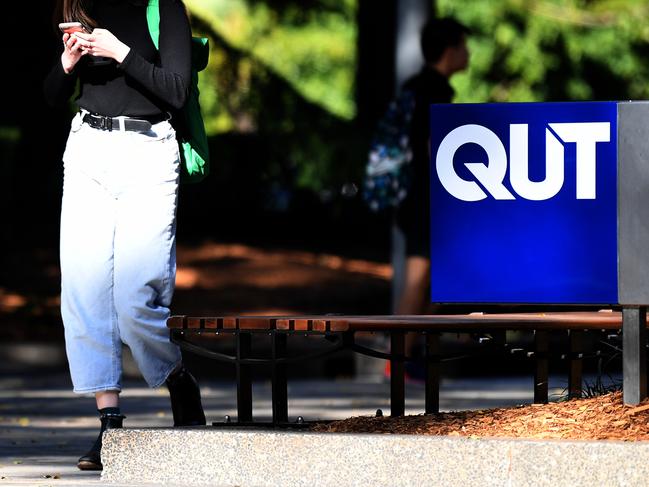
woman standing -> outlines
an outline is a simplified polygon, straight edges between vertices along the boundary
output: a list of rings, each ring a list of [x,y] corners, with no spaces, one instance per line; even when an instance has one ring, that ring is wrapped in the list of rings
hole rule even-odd
[[[103,430],[122,426],[119,398],[122,370],[121,343],[128,345],[146,381],[152,388],[166,384],[169,389],[175,426],[205,424],[198,385],[182,364],[179,348],[169,341],[166,324],[175,281],[175,238],[179,167],[179,152],[169,113],[184,106],[190,81],[190,54],[191,30],[184,6],[180,0],[160,0],[160,36],[158,52],[150,36],[146,16],[147,0],[58,0],[57,22],[81,22],[85,31],[62,35],[63,52],[45,81],[45,96],[52,105],[67,103],[79,81],[80,89],[76,102],[81,111],[74,117],[64,155],[64,182],[61,221],[60,252],[62,279],[61,310],[65,328],[66,349],[75,393],[94,393],[101,420],[100,435],[90,451],[79,459],[79,469],[101,469],[101,442]]]

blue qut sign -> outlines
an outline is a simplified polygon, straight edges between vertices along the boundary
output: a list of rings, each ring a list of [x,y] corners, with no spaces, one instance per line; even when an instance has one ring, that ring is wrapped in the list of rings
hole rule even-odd
[[[619,150],[618,103],[594,103],[550,103],[435,105],[431,106],[431,299],[438,303],[542,303],[565,304],[621,304],[618,260],[618,168]]]

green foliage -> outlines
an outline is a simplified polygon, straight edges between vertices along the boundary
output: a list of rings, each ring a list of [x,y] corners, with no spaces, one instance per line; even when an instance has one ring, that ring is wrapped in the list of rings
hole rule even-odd
[[[356,35],[355,16],[355,0],[310,2],[312,8],[305,8],[297,3],[285,3],[277,7],[272,3],[249,0],[187,0],[187,6],[204,21],[231,47],[264,64],[273,74],[281,77],[308,101],[318,105],[334,115],[349,120],[355,116],[355,104],[353,98],[353,89],[355,66],[355,39]],[[226,131],[236,127],[240,113],[226,113],[218,108],[219,91],[210,95],[206,110],[210,119],[209,129],[212,133]],[[240,86],[230,86],[244,96],[250,84],[251,63],[241,63],[238,74]],[[211,79],[219,73],[227,59],[218,53],[213,53],[216,61],[212,63]]]
[[[473,29],[469,44],[472,55],[469,70],[454,77],[453,83],[457,91],[457,101],[463,102],[645,99],[649,97],[649,68],[646,61],[648,53],[649,27],[643,20],[649,16],[649,6],[645,1],[630,0],[436,0],[438,15],[455,17]]]
[[[304,189],[322,193],[348,179],[350,172],[357,170],[365,148],[349,127],[356,113],[353,93],[356,49],[355,0],[306,0],[302,2],[249,0],[185,0],[191,12],[194,33],[208,36],[211,41],[210,63],[200,77],[201,103],[208,134],[212,136],[215,177],[247,185],[245,192]],[[245,166],[246,175],[237,173]],[[273,207],[273,201],[263,202]]]

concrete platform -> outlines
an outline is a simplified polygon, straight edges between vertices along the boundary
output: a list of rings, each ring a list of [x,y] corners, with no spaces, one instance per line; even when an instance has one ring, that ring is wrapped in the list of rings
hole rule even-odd
[[[27,485],[33,486],[84,487],[91,485],[129,486],[134,485],[120,480],[109,483],[100,481],[98,472],[81,472],[76,469],[76,459],[94,442],[99,425],[94,399],[90,396],[79,397],[72,393],[68,373],[47,369],[40,369],[27,374],[24,367],[8,370],[6,364],[0,364],[0,486]],[[389,383],[379,380],[290,380],[289,385],[289,415],[293,422],[299,414],[307,420],[326,419],[343,419],[353,416],[373,414],[378,407],[389,412]],[[532,378],[527,376],[516,377],[444,378],[439,405],[444,411],[503,407],[532,402]],[[141,381],[125,380],[122,398],[123,411],[127,418],[124,424],[130,428],[170,427],[172,423],[168,394],[163,390],[151,390]],[[226,413],[236,419],[236,388],[232,382],[201,380],[201,392],[208,421],[222,421]],[[254,382],[253,389],[255,403],[254,416],[257,421],[269,420],[271,415],[271,387],[269,382]],[[406,414],[420,414],[424,408],[424,390],[421,384],[407,384]],[[553,398],[561,397],[568,383],[564,376],[550,376],[550,386]],[[587,377],[590,384],[593,377]]]
[[[105,436],[103,481],[136,483],[257,487],[282,487],[411,486],[536,486],[646,486],[649,478],[649,443],[508,440],[504,439],[476,439],[404,435],[373,435],[327,434],[263,431],[217,430],[208,427],[191,429],[138,429],[112,430]]]

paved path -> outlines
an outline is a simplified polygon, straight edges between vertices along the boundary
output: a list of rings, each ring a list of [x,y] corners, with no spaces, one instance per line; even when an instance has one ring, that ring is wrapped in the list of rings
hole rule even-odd
[[[59,374],[24,377],[15,374],[0,376],[0,485],[76,486],[100,484],[98,472],[80,472],[74,467],[76,460],[92,443],[97,434],[98,422],[95,412],[94,400],[90,397],[78,397],[71,393],[67,376]],[[351,416],[372,414],[378,407],[389,413],[389,384],[381,381],[289,381],[289,416],[294,420],[299,414],[308,420],[346,418]],[[443,410],[476,409],[526,403],[532,400],[531,378],[492,379],[444,381],[441,390],[441,406]],[[133,427],[171,426],[172,422],[166,390],[149,390],[140,382],[132,381],[126,384],[123,396],[123,411],[127,418],[125,425]],[[209,382],[201,384],[206,412],[209,421],[220,421],[225,414],[236,415],[235,390],[232,383]],[[255,409],[255,419],[267,419],[271,416],[270,383],[258,383],[254,385]],[[407,392],[407,414],[417,414],[423,412],[424,402],[423,386],[409,384]],[[565,386],[565,378],[553,379],[554,393],[559,393]]]

